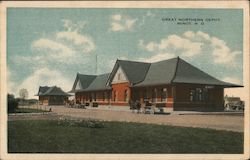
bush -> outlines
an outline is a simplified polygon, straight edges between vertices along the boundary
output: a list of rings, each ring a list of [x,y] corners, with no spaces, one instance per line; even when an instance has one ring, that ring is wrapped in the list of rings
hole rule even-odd
[[[16,111],[14,110],[16,110],[18,106],[18,102],[14,97],[14,95],[9,94],[7,95],[8,107],[8,113],[12,113]]]
[[[82,120],[81,119],[77,120],[62,118],[60,118],[57,123],[58,125],[63,126],[73,126],[80,127],[95,128],[103,128],[104,126],[104,124],[102,122],[95,120],[88,119]]]

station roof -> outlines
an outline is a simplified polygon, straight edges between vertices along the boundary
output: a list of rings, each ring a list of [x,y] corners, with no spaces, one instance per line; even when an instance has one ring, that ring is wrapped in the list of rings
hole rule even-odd
[[[124,72],[130,83],[131,87],[140,87],[160,85],[169,84],[198,84],[207,85],[220,86],[225,88],[232,87],[243,87],[242,85],[234,84],[222,81],[206,73],[198,68],[194,66],[182,59],[178,57],[153,63],[138,62],[134,61],[122,60],[117,60],[115,64],[111,73],[104,74],[100,75],[83,75],[78,73],[72,89],[70,92],[87,91],[105,90],[109,90],[112,88],[110,87],[113,77],[114,79],[115,74],[120,66]],[[80,80],[82,87],[79,91],[75,89],[78,80]]]
[[[51,87],[47,86],[40,86],[39,89],[37,96],[71,96],[71,95],[63,91],[60,87],[54,86]]]

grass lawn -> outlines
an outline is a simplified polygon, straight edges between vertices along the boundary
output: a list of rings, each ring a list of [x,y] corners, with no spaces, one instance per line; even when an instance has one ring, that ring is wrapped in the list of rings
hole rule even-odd
[[[22,152],[23,153],[243,153],[243,133],[239,133],[226,131],[218,131],[210,129],[206,129],[182,127],[176,127],[160,125],[119,122],[101,122],[101,127],[91,127],[84,125],[71,125],[71,123],[63,124],[59,121],[55,120],[32,120],[28,121],[8,121],[8,151],[12,153]]]
[[[15,113],[36,113],[49,112],[47,111],[38,109],[24,108],[17,108],[15,111]]]

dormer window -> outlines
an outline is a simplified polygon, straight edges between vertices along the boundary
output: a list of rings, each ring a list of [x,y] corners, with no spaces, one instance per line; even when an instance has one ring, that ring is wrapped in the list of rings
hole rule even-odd
[[[121,80],[121,73],[118,73],[118,80]]]

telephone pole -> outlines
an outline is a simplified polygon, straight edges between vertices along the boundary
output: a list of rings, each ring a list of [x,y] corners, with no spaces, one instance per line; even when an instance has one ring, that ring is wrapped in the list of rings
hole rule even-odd
[[[97,58],[97,53],[95,59],[96,60],[95,71],[96,76],[97,74],[97,67],[98,63]]]

